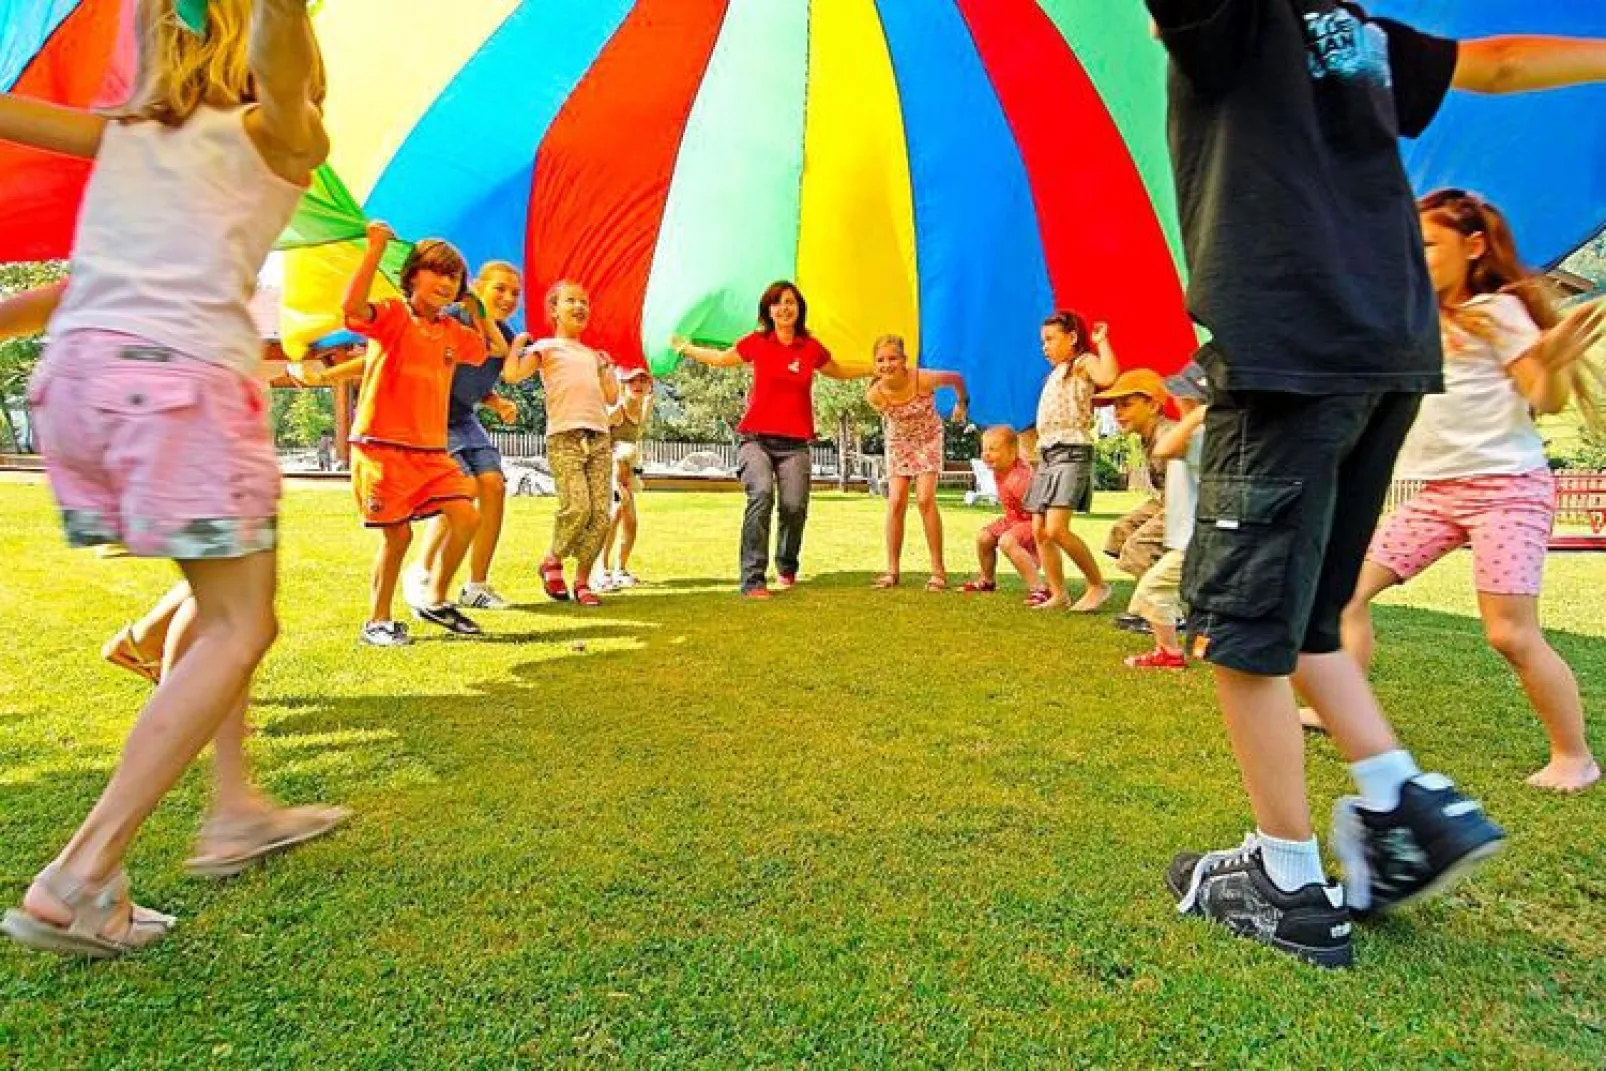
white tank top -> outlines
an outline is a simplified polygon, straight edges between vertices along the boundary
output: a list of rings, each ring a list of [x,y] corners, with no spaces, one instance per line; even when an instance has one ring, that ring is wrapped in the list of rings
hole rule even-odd
[[[56,336],[79,330],[113,331],[136,336],[186,355],[253,375],[262,360],[263,343],[248,308],[261,266],[294,212],[304,190],[272,172],[244,129],[245,107],[225,110],[202,107],[182,127],[170,128],[156,122],[107,123],[77,225],[68,289],[49,329]]]

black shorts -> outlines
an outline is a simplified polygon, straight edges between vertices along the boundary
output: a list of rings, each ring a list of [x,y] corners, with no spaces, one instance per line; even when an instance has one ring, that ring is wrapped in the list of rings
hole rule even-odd
[[[1186,558],[1182,593],[1189,605],[1192,655],[1225,667],[1256,675],[1277,676],[1291,674],[1301,653],[1322,654],[1341,650],[1340,615],[1353,593],[1364,557],[1391,482],[1395,459],[1419,407],[1421,395],[1402,393],[1328,396],[1216,391],[1206,421],[1196,527]]]

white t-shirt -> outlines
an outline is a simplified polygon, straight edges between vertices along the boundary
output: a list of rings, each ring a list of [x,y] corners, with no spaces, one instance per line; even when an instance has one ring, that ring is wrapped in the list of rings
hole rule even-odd
[[[1487,321],[1475,329],[1452,323],[1445,329],[1445,393],[1426,397],[1396,463],[1396,476],[1403,479],[1439,480],[1491,475],[1517,475],[1547,467],[1544,448],[1529,406],[1508,370],[1542,335],[1519,297],[1498,293],[1477,296],[1463,306]]]
[[[1164,496],[1165,526],[1163,544],[1166,550],[1186,550],[1190,544],[1195,525],[1204,434],[1201,426],[1191,437],[1184,457],[1167,462]]]

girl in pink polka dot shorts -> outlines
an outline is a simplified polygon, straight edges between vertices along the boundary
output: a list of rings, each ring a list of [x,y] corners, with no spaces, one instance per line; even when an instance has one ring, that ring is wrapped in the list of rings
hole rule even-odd
[[[1480,613],[1488,641],[1514,668],[1550,738],[1550,763],[1527,779],[1531,786],[1566,792],[1585,790],[1600,779],[1600,767],[1587,746],[1580,693],[1573,672],[1547,642],[1539,625],[1538,604],[1545,555],[1555,513],[1555,488],[1533,414],[1561,411],[1571,397],[1574,365],[1606,332],[1606,307],[1597,302],[1559,322],[1532,277],[1520,266],[1504,215],[1479,197],[1455,189],[1432,193],[1419,203],[1427,260],[1440,301],[1446,359],[1444,394],[1427,396],[1398,460],[1396,478],[1423,482],[1423,491],[1385,519],[1373,541],[1343,625],[1344,646],[1366,666],[1374,645],[1369,605],[1380,592],[1409,580],[1455,549],[1471,544]]]

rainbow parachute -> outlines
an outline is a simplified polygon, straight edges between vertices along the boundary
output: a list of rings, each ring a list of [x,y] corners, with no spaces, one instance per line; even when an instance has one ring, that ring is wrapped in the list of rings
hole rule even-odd
[[[906,335],[926,364],[966,372],[979,420],[1028,424],[1043,370],[1035,333],[1044,314],[1067,304],[1109,323],[1123,361],[1168,369],[1186,359],[1195,338],[1182,308],[1172,190],[1164,143],[1163,57],[1137,0],[460,0],[329,0],[315,18],[330,74],[331,161],[290,232],[285,333],[292,347],[327,328],[366,218],[385,218],[405,237],[447,236],[475,262],[500,258],[524,265],[533,301],[558,277],[582,280],[594,295],[594,342],[621,360],[670,369],[669,334],[727,343],[753,326],[757,293],[774,278],[795,277],[809,297],[811,326],[845,362],[867,364],[870,340],[886,331]],[[1421,187],[1452,183],[1482,189],[1508,207],[1529,258],[1551,263],[1599,229],[1606,215],[1601,135],[1606,90],[1577,90],[1498,101],[1457,101],[1408,159]],[[131,55],[127,0],[0,0],[0,87],[84,106],[125,93]],[[0,260],[66,255],[84,169],[0,145]],[[1461,0],[1450,15],[1423,0],[1381,0],[1374,6],[1431,30],[1463,35],[1522,30],[1606,36],[1606,10],[1592,3],[1508,6],[1495,0]]]

